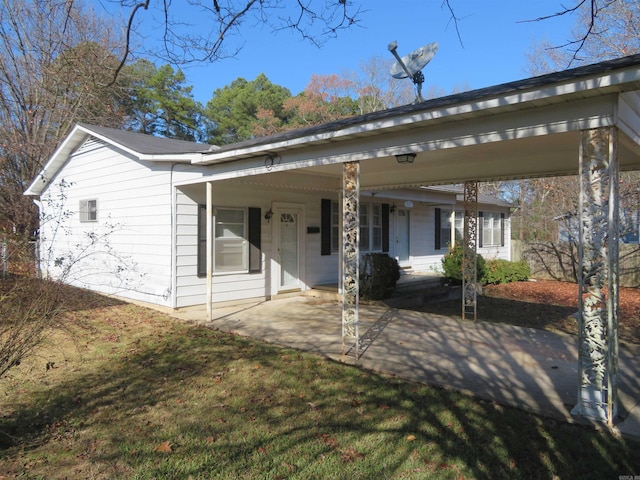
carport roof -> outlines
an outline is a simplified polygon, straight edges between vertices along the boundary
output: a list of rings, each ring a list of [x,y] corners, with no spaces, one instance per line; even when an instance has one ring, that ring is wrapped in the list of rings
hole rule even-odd
[[[224,146],[197,159],[193,163],[210,166],[205,180],[214,181],[291,170],[338,179],[341,175],[341,164],[361,161],[361,188],[395,188],[399,186],[453,184],[468,180],[488,180],[577,174],[580,130],[616,125],[619,132],[618,153],[622,169],[640,169],[640,54],[582,67],[449,96],[298,130]],[[409,152],[418,154],[413,165],[398,165],[393,156]]]
[[[455,105],[525,92],[562,83],[572,82],[579,79],[584,81],[584,77],[598,76],[621,69],[640,65],[640,54],[637,54],[585,66],[488,87],[432,99],[423,102],[365,114],[309,127],[252,139],[232,144],[220,146],[214,153],[222,154],[255,146],[268,145],[285,141],[314,136],[372,122],[378,122],[406,115],[413,115]],[[636,76],[634,89],[640,88],[640,84]],[[203,163],[207,162],[206,158]]]

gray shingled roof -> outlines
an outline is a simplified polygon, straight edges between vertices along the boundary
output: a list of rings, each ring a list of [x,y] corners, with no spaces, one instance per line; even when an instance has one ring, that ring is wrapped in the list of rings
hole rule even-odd
[[[180,140],[164,138],[135,132],[127,131],[106,127],[102,127],[86,124],[78,124],[81,126],[97,134],[105,137],[129,149],[142,154],[152,155],[155,154],[181,154],[209,152],[218,148],[212,145]]]
[[[459,185],[440,185],[436,186],[423,187],[433,191],[438,191],[456,194],[457,201],[462,202],[464,201],[464,187]],[[485,204],[492,204],[497,206],[510,207],[516,206],[512,203],[494,196],[482,194],[478,194],[478,203]]]

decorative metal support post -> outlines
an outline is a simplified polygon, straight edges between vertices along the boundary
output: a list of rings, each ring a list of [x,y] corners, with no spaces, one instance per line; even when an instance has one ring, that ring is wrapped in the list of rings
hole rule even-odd
[[[348,162],[343,165],[343,217],[342,221],[343,235],[343,291],[342,314],[342,354],[345,355],[348,346],[353,346],[356,360],[359,358],[359,201],[360,179],[360,162]]]
[[[463,319],[470,318],[477,319],[477,266],[476,257],[477,247],[478,195],[478,181],[468,181],[464,183],[464,223],[463,246],[462,277],[463,277],[462,315]]]
[[[619,223],[618,190],[619,179],[617,151],[617,130],[614,126],[581,131],[580,158],[580,192],[579,205],[580,213],[579,272],[579,365],[578,398],[572,414],[613,424],[617,414],[618,356],[619,264]]]

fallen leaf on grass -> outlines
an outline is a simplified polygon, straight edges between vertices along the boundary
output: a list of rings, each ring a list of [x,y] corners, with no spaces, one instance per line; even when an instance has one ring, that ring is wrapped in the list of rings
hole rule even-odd
[[[416,440],[416,436],[414,435],[408,435],[406,438],[407,441],[412,442]]]
[[[364,458],[364,454],[363,454],[352,448],[347,448],[349,449],[341,450],[341,458],[343,462],[347,462],[348,463]]]
[[[172,446],[169,441],[165,441],[156,446],[155,451],[158,452],[167,453],[171,453],[173,450]]]
[[[332,437],[328,434],[321,434],[319,438],[322,443],[328,447],[333,449],[338,448],[339,444],[338,440]]]

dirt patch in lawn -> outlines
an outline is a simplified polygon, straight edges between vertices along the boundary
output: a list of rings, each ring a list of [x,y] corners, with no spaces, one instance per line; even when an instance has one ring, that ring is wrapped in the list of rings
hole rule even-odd
[[[576,334],[578,330],[576,317],[572,316],[578,311],[578,285],[572,283],[542,280],[537,281],[519,282],[502,285],[491,285],[483,287],[483,295],[478,297],[478,306],[477,315],[479,320],[510,324],[520,326]],[[640,290],[633,288],[620,288],[619,334],[621,341],[640,345]],[[461,305],[459,300],[424,305],[419,310],[434,313],[453,316],[461,316]]]

